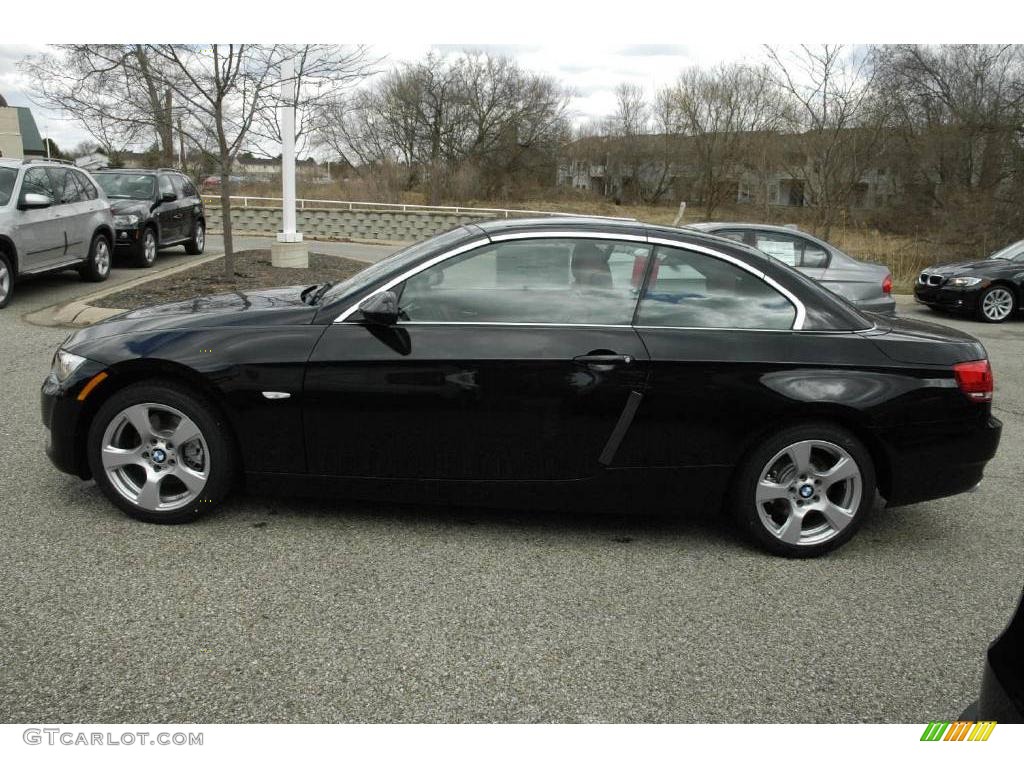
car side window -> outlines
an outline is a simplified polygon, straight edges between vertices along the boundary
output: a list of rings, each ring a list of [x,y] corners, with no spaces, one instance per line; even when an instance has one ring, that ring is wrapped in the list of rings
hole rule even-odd
[[[659,246],[655,252],[650,279],[640,303],[637,323],[642,326],[698,328],[792,329],[796,316],[796,308],[785,296],[756,275],[725,260],[681,248]]]
[[[159,191],[160,195],[170,194],[177,197],[177,193],[172,182],[170,176],[162,174],[158,176]]]
[[[757,231],[755,247],[780,261],[794,267],[815,268],[826,268],[830,260],[827,251],[815,243],[803,237],[776,232],[764,231]]]
[[[181,186],[183,196],[188,197],[194,197],[198,196],[197,190],[188,177],[184,176],[179,176],[178,179]]]
[[[742,243],[749,245],[754,245],[754,239],[752,235],[749,231],[739,230],[719,230],[712,233],[718,236],[723,237]]]
[[[81,189],[84,199],[91,200],[95,200],[98,196],[98,192],[92,180],[79,171],[70,172],[75,178]]]
[[[435,265],[410,278],[399,287],[399,313],[402,320],[416,322],[465,322],[629,325],[633,316],[639,288],[646,270],[650,246],[634,242],[567,238],[541,238],[489,244]]]
[[[22,196],[29,194],[38,194],[48,196],[56,205],[60,202],[58,194],[55,192],[51,177],[46,168],[37,167],[27,170],[24,175],[21,192]]]
[[[62,168],[50,168],[48,170],[51,177],[51,182],[56,195],[55,201],[59,204],[68,204],[79,202],[83,199],[82,193],[76,181],[72,172]]]

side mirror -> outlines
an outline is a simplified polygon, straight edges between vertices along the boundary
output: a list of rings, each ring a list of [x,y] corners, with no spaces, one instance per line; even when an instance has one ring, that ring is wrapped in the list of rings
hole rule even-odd
[[[377,325],[394,325],[399,319],[397,295],[392,291],[386,291],[369,297],[361,303],[359,307],[365,320],[369,323]]]
[[[177,198],[176,194],[171,192],[166,192],[161,194],[161,202],[176,202]]]
[[[24,210],[31,209],[40,209],[49,207],[53,205],[53,201],[49,196],[35,193],[26,193],[22,198],[19,208]]]

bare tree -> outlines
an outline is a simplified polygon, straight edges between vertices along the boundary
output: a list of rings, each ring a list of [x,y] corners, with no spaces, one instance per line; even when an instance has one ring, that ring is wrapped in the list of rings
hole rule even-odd
[[[285,51],[278,46],[216,44],[203,46],[195,45],[155,44],[146,47],[150,57],[159,63],[160,84],[172,92],[175,100],[186,108],[189,118],[182,129],[198,147],[209,147],[216,158],[221,180],[220,188],[223,228],[225,277],[234,280],[234,258],[231,215],[231,173],[237,155],[246,144],[256,120],[281,83],[280,65]]]
[[[775,81],[788,100],[787,127],[792,134],[795,151],[787,153],[786,166],[803,180],[807,199],[816,212],[816,223],[821,235],[827,238],[840,213],[848,210],[856,198],[858,186],[865,174],[881,153],[885,111],[878,109],[875,72],[865,52],[839,45],[826,45],[804,46],[787,51],[766,47]]]
[[[677,133],[687,137],[698,169],[698,186],[706,218],[711,219],[718,207],[728,200],[735,201],[737,184],[744,167],[750,165],[757,137],[765,132],[774,131],[778,125],[777,96],[764,72],[743,64],[723,64],[712,69],[690,68],[682,73],[675,84],[666,88],[661,97],[664,103],[665,119]]]
[[[29,79],[31,96],[35,102],[47,107],[64,111],[81,124],[106,153],[115,155],[152,137],[158,142],[163,164],[172,165],[175,153],[174,144],[171,91],[163,82],[164,76],[145,45],[89,44],[57,46],[59,53],[30,56],[18,64],[20,69]]]
[[[955,208],[964,234],[1005,230],[1012,221],[1019,227],[1024,217],[1021,213],[1023,198],[1017,193],[1024,178],[1024,47],[1007,45],[896,45],[875,47],[873,54],[889,125],[898,145],[892,157],[919,212]]]
[[[555,80],[524,71],[512,59],[473,53],[447,59],[431,53],[423,61],[399,65],[368,88],[326,106],[318,133],[321,145],[366,171],[396,162],[407,169],[407,188],[425,184],[431,204],[453,191],[452,179],[471,177],[478,192],[490,196],[504,195],[519,177],[543,174],[551,176],[557,150],[569,131],[566,115],[568,95]]]

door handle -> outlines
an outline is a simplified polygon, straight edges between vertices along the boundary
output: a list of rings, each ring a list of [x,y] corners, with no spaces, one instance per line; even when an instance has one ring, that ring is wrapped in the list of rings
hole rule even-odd
[[[175,219],[182,219],[184,215],[180,214],[176,214],[172,217]]]
[[[608,366],[621,364],[628,365],[632,363],[633,357],[629,355],[609,354],[587,354],[574,357],[574,362],[592,365]]]

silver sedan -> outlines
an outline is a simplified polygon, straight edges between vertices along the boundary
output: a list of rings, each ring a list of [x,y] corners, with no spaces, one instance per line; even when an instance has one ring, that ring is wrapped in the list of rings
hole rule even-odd
[[[865,311],[889,315],[895,314],[895,301],[892,295],[892,277],[889,269],[883,265],[859,261],[830,244],[791,226],[743,223],[707,222],[689,225],[691,228],[729,238],[744,243],[788,264]]]

